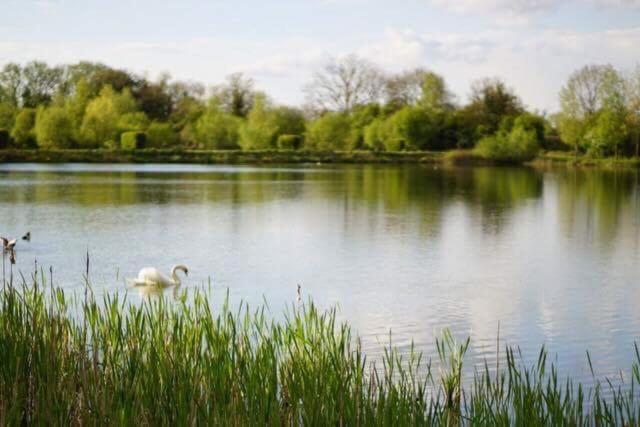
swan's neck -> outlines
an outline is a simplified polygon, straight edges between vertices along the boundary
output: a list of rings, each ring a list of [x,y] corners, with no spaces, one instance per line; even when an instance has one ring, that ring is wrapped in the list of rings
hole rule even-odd
[[[175,286],[179,286],[181,283],[181,281],[178,275],[177,276],[177,271],[178,267],[176,266],[175,265],[172,269],[171,273],[173,281]]]

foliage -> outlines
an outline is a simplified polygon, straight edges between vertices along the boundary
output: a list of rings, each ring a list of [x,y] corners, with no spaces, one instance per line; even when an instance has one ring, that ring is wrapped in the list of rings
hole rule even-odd
[[[288,150],[296,150],[302,147],[303,139],[302,135],[297,135],[283,134],[278,136],[277,145],[277,149]]]
[[[35,128],[36,118],[36,109],[25,108],[20,110],[16,117],[14,126],[11,131],[11,135],[14,143],[17,147],[27,148],[36,146]]]
[[[346,113],[334,112],[324,114],[319,118],[309,123],[307,128],[305,142],[305,148],[314,149],[322,151],[341,150],[345,150],[350,131],[350,122],[349,117]]]
[[[504,130],[499,131],[495,135],[485,137],[479,141],[474,151],[483,158],[494,161],[509,163],[520,163],[531,160],[536,156],[539,150],[538,138],[535,129],[527,129],[526,124],[521,122],[514,124],[513,128],[508,132]]]
[[[380,106],[377,104],[368,104],[368,105],[356,107],[350,115],[350,131],[346,143],[346,148],[350,150],[357,150],[366,148],[365,137],[365,130],[376,118],[382,114]]]
[[[245,77],[242,73],[235,73],[228,76],[225,84],[214,88],[214,97],[219,107],[228,113],[238,117],[246,117],[249,112],[252,109],[255,95],[253,80]]]
[[[110,86],[105,86],[100,92],[99,96],[94,99],[87,105],[81,128],[82,141],[86,146],[97,147],[109,140],[118,140],[120,131],[118,124],[124,114],[135,112],[136,108],[135,102],[129,90],[125,89],[121,92],[117,92]]]
[[[145,148],[147,140],[147,136],[144,132],[134,131],[128,131],[121,134],[120,139],[120,148],[123,150],[129,150],[127,151],[138,149]]]
[[[174,305],[161,299],[134,306],[118,294],[97,300],[88,283],[84,299],[74,299],[45,281],[44,274],[35,273],[32,284],[5,283],[0,293],[0,412],[4,425],[135,425],[468,425],[638,425],[640,417],[637,389],[640,378],[640,359],[633,362],[627,388],[617,388],[612,382],[595,380],[592,388],[563,379],[544,347],[532,367],[524,364],[516,348],[497,349],[496,359],[505,361],[496,368],[466,367],[469,339],[459,341],[446,329],[437,340],[435,362],[423,364],[423,355],[411,347],[403,354],[389,342],[378,364],[370,362],[348,324],[339,324],[335,310],[321,312],[311,301],[288,310],[279,322],[269,318],[265,308],[250,309],[244,304],[234,311],[226,300],[219,311],[213,307],[208,294],[197,291],[191,296],[182,295]],[[592,360],[586,356],[594,377]]]
[[[194,129],[194,137],[197,144],[202,148],[217,149],[233,149],[238,148],[239,130],[241,122],[239,118],[235,116],[225,112],[220,108],[218,100],[215,97],[210,100],[206,109],[199,118],[196,123]]]
[[[38,146],[44,148],[70,148],[74,145],[73,134],[73,123],[72,119],[64,108],[57,106],[51,106],[49,107],[40,107],[37,112],[35,130]]]
[[[175,132],[170,124],[156,121],[153,121],[148,127],[146,131],[147,137],[147,142],[149,147],[160,148],[164,148],[175,147],[178,143],[179,139],[179,135]]]
[[[9,129],[13,128],[17,113],[17,109],[9,102],[0,102],[0,128]]]

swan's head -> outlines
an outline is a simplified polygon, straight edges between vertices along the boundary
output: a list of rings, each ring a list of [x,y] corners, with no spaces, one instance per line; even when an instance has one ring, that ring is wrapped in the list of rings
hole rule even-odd
[[[180,264],[173,267],[174,272],[179,270],[183,271],[186,276],[188,276],[188,268],[186,265]]]

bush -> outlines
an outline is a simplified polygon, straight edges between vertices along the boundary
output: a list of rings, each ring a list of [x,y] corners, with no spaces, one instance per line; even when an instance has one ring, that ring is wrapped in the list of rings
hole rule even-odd
[[[225,112],[216,104],[215,100],[212,100],[205,111],[197,121],[193,130],[193,135],[198,145],[203,148],[216,149],[238,149],[239,130],[241,119]]]
[[[348,116],[343,113],[327,113],[318,119],[312,122],[308,125],[305,142],[305,145],[313,149],[329,151],[334,150],[344,150],[347,146],[347,141],[350,131],[350,121]]]
[[[494,135],[482,138],[478,143],[474,151],[477,154],[486,159],[499,162],[512,163],[520,163],[531,160],[536,156],[539,150],[539,146],[535,130],[528,130],[518,123],[509,133],[503,131],[499,131]]]
[[[10,138],[9,133],[6,129],[0,129],[0,149],[4,149],[8,147]]]
[[[36,144],[34,129],[36,121],[36,110],[27,108],[22,110],[17,114],[11,134],[15,145],[19,147],[34,147]]]
[[[72,119],[65,109],[61,107],[52,106],[47,108],[40,108],[36,115],[36,124],[35,128],[37,141],[39,147],[48,148],[70,148],[73,144],[73,136],[74,132]]]
[[[292,135],[286,134],[278,136],[277,145],[278,148],[284,150],[297,150],[302,146],[303,138],[301,135]]]
[[[175,147],[179,142],[179,137],[170,124],[153,121],[149,126],[146,133],[147,137],[147,146],[157,148]]]
[[[121,135],[120,144],[120,149],[129,151],[132,150],[145,148],[147,137],[144,132],[132,131],[125,132]]]

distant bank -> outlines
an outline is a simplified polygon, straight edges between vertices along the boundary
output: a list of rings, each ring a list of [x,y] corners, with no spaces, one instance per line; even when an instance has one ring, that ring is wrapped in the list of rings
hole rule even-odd
[[[202,164],[293,164],[316,163],[351,164],[432,164],[471,165],[492,165],[496,163],[479,157],[471,151],[457,150],[443,152],[423,151],[401,152],[345,151],[326,152],[297,150],[267,150],[259,151],[225,150],[144,149],[131,151],[118,151],[102,149],[86,149],[26,150],[6,149],[0,151],[0,163],[179,163]],[[583,156],[575,157],[571,152],[545,152],[527,164],[536,166],[558,164],[581,166],[616,167],[640,167],[640,159],[632,158],[614,158],[594,159]]]

